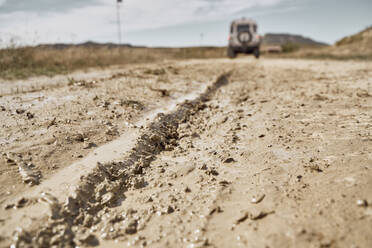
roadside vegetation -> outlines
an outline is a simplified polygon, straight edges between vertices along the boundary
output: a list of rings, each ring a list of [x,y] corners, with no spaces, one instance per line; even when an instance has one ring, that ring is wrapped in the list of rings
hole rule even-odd
[[[362,42],[370,43],[372,38],[372,26],[370,26],[361,32],[354,35],[348,36],[336,42],[336,46],[340,46],[353,44],[358,43],[364,43]]]
[[[78,46],[60,49],[51,47],[31,47],[9,48],[0,50],[0,78],[7,79],[21,79],[33,76],[38,76],[42,75],[49,76],[68,73],[77,70],[82,70],[90,68],[102,68],[114,65],[120,65],[138,63],[145,63],[173,59],[211,58],[225,57],[225,48],[213,48],[209,47],[197,48],[143,48],[117,47],[115,48],[102,46],[86,47]]]
[[[100,45],[95,45],[84,45],[61,47],[54,45],[50,45],[34,47],[13,47],[4,49],[0,49],[0,78],[9,80],[16,79],[22,79],[34,76],[50,76],[69,73],[78,70],[82,70],[90,68],[103,68],[114,65],[121,65],[137,63],[143,63],[160,62],[166,60],[219,58],[226,58],[226,47],[201,47],[179,48],[156,48],[128,47],[124,46],[120,47]],[[262,46],[262,52],[266,57],[283,58],[297,58],[320,59],[343,60],[372,60],[372,27],[369,27],[361,32],[351,36],[345,37],[332,46],[320,46],[302,45],[295,43],[286,43],[280,46],[277,45],[276,53],[267,53],[269,45]]]
[[[283,53],[289,53],[297,51],[300,49],[300,45],[293,43],[289,42],[281,46],[281,48]]]
[[[326,59],[349,60],[372,60],[372,26],[371,26],[354,35],[348,36],[336,42],[335,45],[331,46],[316,48],[304,48],[285,56],[300,58],[321,59]]]

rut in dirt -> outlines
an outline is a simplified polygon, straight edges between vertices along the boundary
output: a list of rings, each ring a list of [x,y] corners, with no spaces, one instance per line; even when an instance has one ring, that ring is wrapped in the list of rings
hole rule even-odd
[[[179,124],[188,122],[189,118],[207,107],[205,104],[216,91],[228,83],[228,79],[231,74],[231,71],[220,76],[212,86],[208,87],[206,91],[197,98],[191,101],[187,100],[183,103],[177,106],[176,110],[168,114],[158,114],[154,121],[146,128],[138,139],[136,145],[123,161],[104,164],[98,163],[93,172],[81,178],[81,182],[74,194],[69,196],[65,203],[60,203],[56,198],[51,195],[44,195],[41,199],[48,203],[50,208],[50,216],[48,222],[44,224],[36,229],[27,231],[21,230],[14,235],[15,247],[47,247],[55,245],[61,247],[74,247],[77,245],[98,245],[99,241],[93,234],[79,233],[79,226],[90,227],[100,222],[100,219],[96,218],[97,213],[108,208],[119,206],[125,199],[125,192],[131,189],[139,189],[147,186],[147,182],[143,178],[144,172],[162,151],[168,151],[177,146],[177,142],[180,137],[177,131]],[[135,232],[138,223],[134,223],[127,228],[126,232],[130,233]]]

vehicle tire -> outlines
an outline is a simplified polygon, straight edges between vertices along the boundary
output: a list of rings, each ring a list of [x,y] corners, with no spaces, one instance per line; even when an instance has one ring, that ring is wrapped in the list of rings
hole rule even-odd
[[[238,39],[241,44],[249,44],[247,43],[251,42],[253,36],[252,35],[250,32],[240,32],[238,35]]]
[[[255,48],[253,52],[254,55],[256,59],[259,59],[260,55],[260,49],[259,48]]]
[[[229,47],[228,46],[227,55],[228,57],[232,59],[235,58],[236,58],[237,55],[233,48]]]

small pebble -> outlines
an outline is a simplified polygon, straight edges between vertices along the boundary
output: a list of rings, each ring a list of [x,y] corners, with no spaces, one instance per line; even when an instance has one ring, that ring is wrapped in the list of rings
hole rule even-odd
[[[357,199],[357,205],[360,207],[368,207],[368,202],[367,201],[363,199],[359,199],[358,201]]]
[[[265,194],[263,194],[256,197],[254,197],[251,199],[251,203],[253,204],[257,204],[261,202],[265,197]]]

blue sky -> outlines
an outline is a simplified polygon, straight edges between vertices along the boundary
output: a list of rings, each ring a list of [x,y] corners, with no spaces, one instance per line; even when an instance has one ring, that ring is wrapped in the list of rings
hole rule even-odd
[[[231,20],[245,16],[253,18],[259,23],[259,30],[261,34],[269,32],[300,34],[321,41],[332,43],[345,36],[359,31],[372,24],[372,0],[222,0],[125,0],[121,9],[123,39],[125,43],[152,46],[185,46],[208,45],[223,45],[227,43],[228,27]],[[89,40],[100,42],[117,42],[116,11],[116,0],[65,0],[61,1],[43,0],[0,0],[0,45],[9,44],[10,40],[17,44],[32,44],[61,42],[72,43],[83,42]]]

